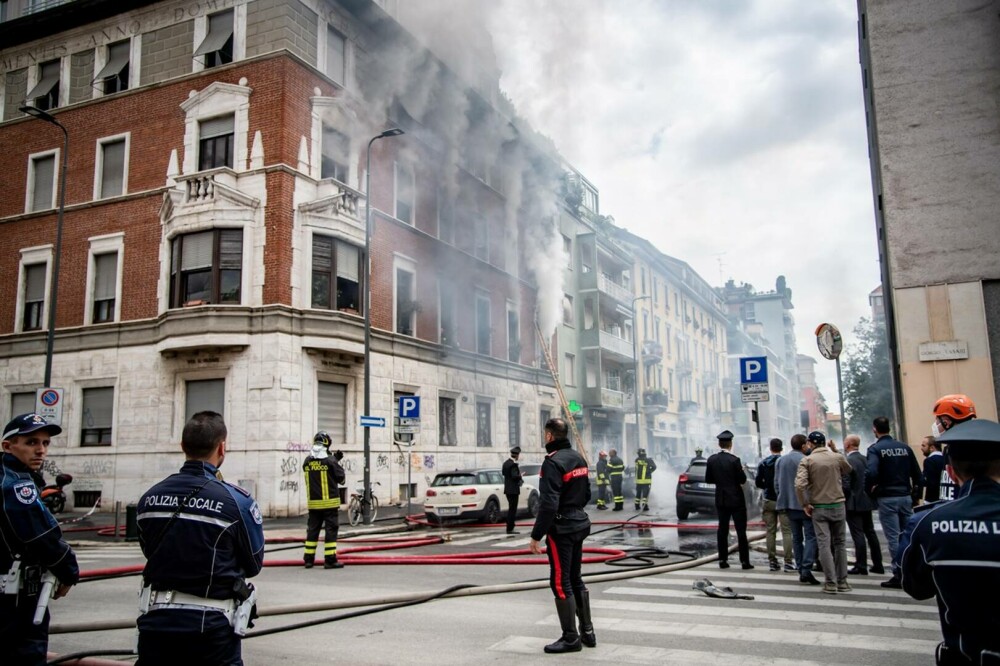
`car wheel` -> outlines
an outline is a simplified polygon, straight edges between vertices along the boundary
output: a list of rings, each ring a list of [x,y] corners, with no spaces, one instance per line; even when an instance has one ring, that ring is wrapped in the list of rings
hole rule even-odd
[[[491,498],[487,502],[484,508],[481,521],[487,524],[495,524],[499,522],[500,510],[499,504],[495,498]]]
[[[537,517],[538,513],[539,503],[539,496],[537,492],[532,492],[529,496],[527,504],[527,509],[528,513],[532,518]]]
[[[678,504],[677,511],[677,516],[679,520],[685,520],[689,519],[690,511],[688,508]]]
[[[432,525],[442,525],[442,519],[433,513],[425,512],[425,518],[428,523]]]

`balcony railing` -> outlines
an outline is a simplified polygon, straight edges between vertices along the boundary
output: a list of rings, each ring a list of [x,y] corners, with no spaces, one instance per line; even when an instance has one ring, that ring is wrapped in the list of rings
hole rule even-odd
[[[632,342],[629,341],[604,331],[600,331],[599,342],[601,348],[629,358],[634,358],[634,351]]]
[[[644,406],[658,406],[667,407],[669,404],[669,396],[665,391],[659,390],[648,390],[643,392],[643,402]]]
[[[683,359],[678,361],[675,367],[676,371],[681,375],[688,375],[692,373],[693,369],[693,365],[691,361]]]
[[[630,291],[623,286],[619,285],[603,275],[598,275],[598,287],[599,291],[608,295],[625,304],[631,305],[633,296]]]
[[[610,407],[623,408],[625,396],[623,392],[601,387],[601,402],[603,407]]]
[[[659,342],[653,341],[644,341],[642,347],[642,359],[645,364],[653,364],[658,363],[662,360],[663,354],[663,347]]]

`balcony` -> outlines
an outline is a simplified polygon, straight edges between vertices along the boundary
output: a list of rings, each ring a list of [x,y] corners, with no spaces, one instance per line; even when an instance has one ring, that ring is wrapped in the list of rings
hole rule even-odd
[[[663,353],[663,347],[659,342],[648,340],[643,342],[642,347],[642,360],[644,364],[649,365],[660,363],[662,361]]]
[[[686,359],[681,359],[676,363],[675,370],[680,376],[686,376],[691,374],[693,370],[693,365],[691,361]]]
[[[650,389],[643,392],[643,410],[648,414],[655,414],[667,411],[669,404],[669,397],[667,393],[661,389]]]
[[[621,391],[603,387],[590,387],[583,390],[583,400],[587,407],[609,409],[623,410],[625,406],[625,394]]]
[[[680,414],[689,416],[698,413],[698,402],[691,400],[680,400],[678,409]]]
[[[635,360],[633,343],[610,332],[595,328],[581,332],[579,338],[580,348],[587,349],[599,348],[603,354],[620,363],[632,364]]]
[[[602,274],[597,271],[594,270],[581,276],[579,285],[581,290],[592,289],[596,288],[598,292],[609,297],[630,308],[632,304],[633,295],[628,289]]]

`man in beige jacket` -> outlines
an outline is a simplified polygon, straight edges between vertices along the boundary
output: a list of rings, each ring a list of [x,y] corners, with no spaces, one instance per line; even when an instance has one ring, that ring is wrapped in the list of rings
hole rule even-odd
[[[851,473],[852,468],[842,454],[831,451],[826,445],[826,438],[822,433],[814,431],[808,435],[808,440],[814,447],[812,453],[801,461],[797,470],[795,485],[796,495],[806,514],[812,518],[817,541],[817,548],[825,579],[822,592],[834,594],[853,590],[847,580],[846,525],[845,495],[843,487],[843,478]]]

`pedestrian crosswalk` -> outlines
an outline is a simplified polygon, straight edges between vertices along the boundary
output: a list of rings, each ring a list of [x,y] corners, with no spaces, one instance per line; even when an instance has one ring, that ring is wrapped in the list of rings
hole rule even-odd
[[[107,544],[109,545],[86,546],[77,546],[74,550],[78,563],[83,570],[89,567],[85,565],[91,565],[89,568],[96,568],[100,566],[108,566],[112,563],[118,563],[124,565],[136,563],[143,563],[145,559],[138,544]]]
[[[585,661],[613,661],[637,664],[699,663],[732,666],[829,666],[869,664],[909,666],[934,663],[934,649],[941,638],[935,602],[917,602],[899,591],[880,588],[883,576],[851,577],[852,592],[830,595],[822,593],[819,586],[801,584],[796,575],[763,570],[723,571],[710,565],[651,576],[590,585],[592,614],[599,646],[576,654],[572,658]],[[519,655],[539,655],[542,647],[559,634],[559,619],[553,612],[536,624],[534,630],[507,637],[490,647],[494,651]],[[705,577],[720,587],[731,586],[736,592],[754,595],[754,600],[712,599],[691,588],[693,582]]]

